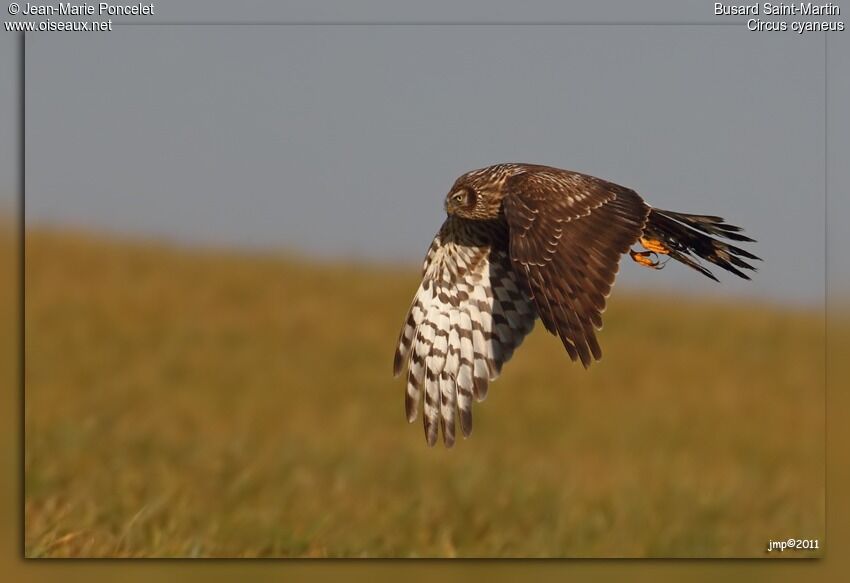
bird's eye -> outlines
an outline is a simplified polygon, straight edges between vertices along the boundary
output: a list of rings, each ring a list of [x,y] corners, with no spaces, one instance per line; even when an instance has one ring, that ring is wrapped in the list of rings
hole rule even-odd
[[[452,196],[453,200],[457,203],[461,203],[464,202],[465,198],[465,193],[463,192],[459,192]]]

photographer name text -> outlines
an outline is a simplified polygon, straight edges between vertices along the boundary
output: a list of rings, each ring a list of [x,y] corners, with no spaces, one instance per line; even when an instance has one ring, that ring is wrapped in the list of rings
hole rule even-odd
[[[19,14],[26,16],[149,16],[154,15],[154,4],[114,4],[106,2],[77,4],[69,2],[61,3],[53,4],[35,4],[25,3],[20,6]]]

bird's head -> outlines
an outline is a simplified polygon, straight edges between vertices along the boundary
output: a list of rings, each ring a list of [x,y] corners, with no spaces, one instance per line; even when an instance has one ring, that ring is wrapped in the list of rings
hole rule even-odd
[[[501,203],[504,195],[503,188],[506,179],[512,175],[508,165],[497,165],[469,172],[457,179],[445,199],[445,209],[447,214],[473,220],[489,220],[497,218],[501,211]]]

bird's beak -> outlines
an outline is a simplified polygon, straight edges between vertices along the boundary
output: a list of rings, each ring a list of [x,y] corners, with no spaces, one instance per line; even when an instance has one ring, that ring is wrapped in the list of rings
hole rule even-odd
[[[458,205],[454,198],[456,191],[454,191],[447,195],[444,201],[444,209],[448,215],[454,214],[458,207]]]

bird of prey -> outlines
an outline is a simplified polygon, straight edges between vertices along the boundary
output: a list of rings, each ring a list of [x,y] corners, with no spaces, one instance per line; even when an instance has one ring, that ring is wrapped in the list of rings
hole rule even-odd
[[[634,190],[585,174],[534,164],[504,163],[469,172],[457,179],[445,199],[446,219],[426,253],[422,280],[402,327],[394,360],[394,373],[397,377],[407,366],[405,409],[409,423],[416,419],[422,400],[426,442],[433,447],[441,427],[445,446],[454,445],[456,417],[466,438],[472,431],[471,401],[485,399],[488,388],[539,317],[547,331],[558,336],[572,361],[580,360],[585,368],[602,357],[595,330],[602,328],[602,313],[624,253],[643,266],[660,269],[659,255],[674,259],[717,281],[701,259],[748,280],[745,270],[755,269],[743,259],[758,260],[756,256],[723,240],[754,241],[720,217],[670,212],[651,207]],[[639,242],[643,250],[630,249]]]

